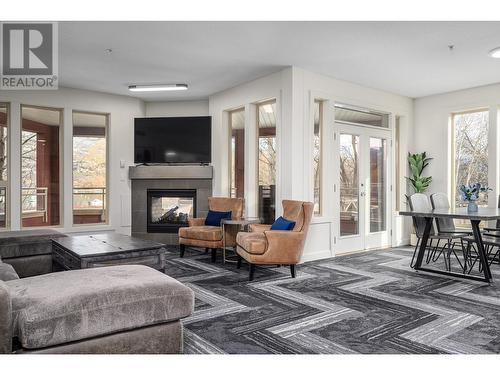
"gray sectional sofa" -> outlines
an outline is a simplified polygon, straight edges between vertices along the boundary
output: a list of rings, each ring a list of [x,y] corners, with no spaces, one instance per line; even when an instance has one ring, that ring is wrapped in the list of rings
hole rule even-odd
[[[182,324],[180,320],[192,314],[194,305],[194,294],[190,289],[167,275],[148,267],[139,265],[127,265],[58,272],[51,272],[48,263],[50,257],[50,239],[62,235],[54,231],[37,231],[29,234],[16,232],[5,232],[0,235],[0,257],[4,260],[0,264],[0,353],[100,353],[104,354],[121,353],[181,353],[183,345]]]

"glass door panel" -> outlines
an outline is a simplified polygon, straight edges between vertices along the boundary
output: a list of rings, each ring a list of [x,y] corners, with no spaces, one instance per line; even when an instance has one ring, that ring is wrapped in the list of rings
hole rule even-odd
[[[346,236],[359,234],[359,154],[359,136],[352,134],[341,134],[340,137],[340,223],[340,236]]]
[[[370,225],[370,232],[380,232],[386,230],[386,184],[386,140],[384,139],[370,137],[370,197],[369,201]]]

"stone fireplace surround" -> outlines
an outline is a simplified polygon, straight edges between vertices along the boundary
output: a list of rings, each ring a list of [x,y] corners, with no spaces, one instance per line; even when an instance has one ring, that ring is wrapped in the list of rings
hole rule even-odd
[[[212,166],[188,165],[177,165],[173,166],[163,165],[156,165],[146,166],[141,165],[129,167],[129,178],[131,179],[132,191],[131,197],[132,225],[131,235],[137,237],[147,239],[163,243],[169,245],[174,245],[178,244],[178,237],[177,233],[149,233],[147,229],[147,219],[148,210],[147,189],[173,189],[178,190],[189,189],[196,190],[196,217],[205,217],[208,211],[208,197],[212,196],[212,188],[213,170]]]

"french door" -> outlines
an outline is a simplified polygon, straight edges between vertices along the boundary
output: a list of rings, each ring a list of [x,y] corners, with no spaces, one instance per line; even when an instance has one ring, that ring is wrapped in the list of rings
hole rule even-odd
[[[391,201],[390,182],[390,130],[336,123],[338,154],[337,160],[338,164],[337,213],[339,227],[335,249],[336,255],[348,252],[387,247],[391,245],[391,234],[390,205]]]

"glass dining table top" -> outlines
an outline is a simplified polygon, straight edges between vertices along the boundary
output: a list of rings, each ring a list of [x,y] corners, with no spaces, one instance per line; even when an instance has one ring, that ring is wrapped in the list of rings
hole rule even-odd
[[[458,208],[442,209],[437,209],[426,211],[400,211],[399,214],[403,216],[424,217],[445,217],[455,219],[480,220],[495,220],[500,219],[500,208],[479,207],[477,212],[468,212],[466,207],[462,207]]]

